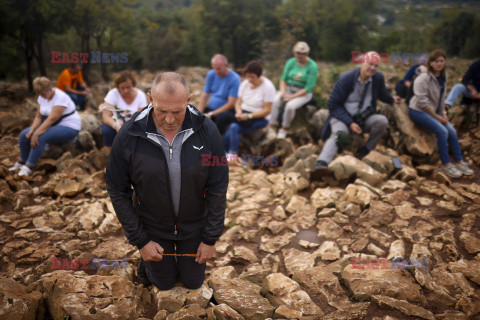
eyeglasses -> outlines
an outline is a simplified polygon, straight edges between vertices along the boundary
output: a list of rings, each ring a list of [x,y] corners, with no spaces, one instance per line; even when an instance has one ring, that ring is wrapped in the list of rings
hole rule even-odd
[[[296,55],[307,56],[308,56],[308,53],[296,52],[295,53]]]

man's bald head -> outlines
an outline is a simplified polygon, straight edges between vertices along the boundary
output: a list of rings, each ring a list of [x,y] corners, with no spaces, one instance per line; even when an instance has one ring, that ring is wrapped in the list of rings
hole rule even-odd
[[[184,76],[178,73],[174,72],[164,72],[157,74],[152,84],[151,92],[153,97],[154,96],[159,93],[164,94],[173,95],[177,94],[177,90],[181,90],[179,85],[182,85],[184,89],[186,97],[188,98],[190,93],[187,82]]]
[[[226,57],[224,55],[220,54],[216,54],[212,57],[211,62],[211,64],[223,64],[228,65],[228,61]]]
[[[362,56],[362,62],[363,64],[370,63],[379,64],[381,60],[380,61],[380,56],[377,52],[373,51],[369,51]]]

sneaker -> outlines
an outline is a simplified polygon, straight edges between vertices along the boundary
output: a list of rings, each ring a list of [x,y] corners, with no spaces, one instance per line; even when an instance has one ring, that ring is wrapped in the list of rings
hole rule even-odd
[[[33,170],[27,166],[26,165],[22,165],[18,173],[19,176],[30,176],[33,172]]]
[[[328,169],[328,165],[325,161],[321,160],[318,160],[317,163],[316,167],[314,169],[311,173],[311,179],[315,180],[319,180],[327,174],[330,170]]]
[[[234,166],[239,164],[239,156],[235,153],[227,153],[226,156],[227,161],[229,165],[230,166]]]
[[[458,170],[456,166],[451,163],[448,163],[439,168],[439,172],[443,173],[449,177],[454,178],[458,178],[462,176],[462,173]]]
[[[282,139],[286,138],[287,135],[287,131],[281,128],[281,130],[280,128],[277,134],[277,138],[279,139]]]
[[[16,171],[22,167],[24,165],[18,161],[13,165],[13,166],[8,169],[8,171]]]
[[[461,161],[463,162],[457,163],[455,165],[456,169],[462,173],[463,175],[467,175],[468,176],[473,175],[473,173],[474,173],[472,169],[468,167],[468,166],[465,162]]]

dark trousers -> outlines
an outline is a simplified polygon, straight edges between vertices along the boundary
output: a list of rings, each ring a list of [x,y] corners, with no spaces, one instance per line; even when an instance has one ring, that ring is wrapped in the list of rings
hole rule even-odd
[[[235,110],[228,110],[230,111],[223,112],[213,117],[212,119],[216,125],[219,131],[222,136],[224,135],[228,127],[231,123],[235,122],[236,118],[235,117]],[[213,110],[211,110],[208,106],[204,112],[205,114]]]
[[[104,146],[111,147],[113,143],[115,136],[116,138],[117,131],[104,123],[101,125],[101,129],[103,134],[103,140]]]
[[[406,98],[407,93],[409,89],[409,88],[405,86],[404,81],[405,80],[402,80],[397,83],[395,88],[396,94],[402,98]]]
[[[80,111],[85,109],[85,96],[66,92],[70,97],[75,104],[78,111],[79,109]],[[74,90],[80,91],[84,91],[85,90],[81,87],[78,87]]]
[[[180,257],[164,256],[161,261],[142,261],[146,271],[148,279],[160,290],[167,290],[173,288],[177,281],[182,282],[188,289],[196,289],[202,286],[205,276],[206,263],[200,264],[195,261],[195,257]],[[158,239],[153,239],[164,249],[164,253],[197,253],[198,247],[202,239],[193,239],[178,241]]]

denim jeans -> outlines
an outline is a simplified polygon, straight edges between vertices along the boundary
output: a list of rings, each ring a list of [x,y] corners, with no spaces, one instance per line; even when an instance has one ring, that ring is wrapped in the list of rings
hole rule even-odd
[[[81,110],[85,109],[84,106],[84,104],[85,96],[77,94],[69,93],[70,92],[65,92],[72,100],[76,106],[77,108],[77,110]],[[80,91],[84,91],[85,90],[81,87],[79,87],[74,90]]]
[[[254,119],[250,126],[246,126],[242,124],[246,121],[236,122],[232,123],[226,132],[224,136],[224,146],[226,151],[232,153],[237,153],[240,143],[241,133],[248,133],[267,126],[268,122],[264,117],[260,119]]]
[[[26,136],[30,129],[30,127],[23,130],[20,134],[19,140],[20,156],[20,161],[25,162],[29,167],[34,167],[41,156],[44,153],[46,144],[56,144],[69,141],[76,137],[80,131],[68,127],[62,126],[54,126],[49,128],[46,132],[40,135],[38,141],[38,146],[32,150],[31,145],[31,141]]]
[[[409,113],[410,117],[415,123],[424,128],[428,130],[433,132],[437,137],[437,143],[441,160],[444,165],[450,162],[450,159],[448,151],[448,144],[452,151],[454,157],[457,162],[463,160],[463,158],[458,140],[457,134],[455,128],[449,123],[443,124],[434,118],[430,115],[424,112],[419,111],[409,108]]]
[[[471,94],[469,90],[463,84],[459,83],[454,86],[450,92],[444,104],[448,104],[449,106],[453,106],[460,95],[466,96],[466,97],[470,98]]]
[[[117,131],[104,123],[101,126],[101,130],[103,134],[103,142],[104,146],[111,147],[113,143],[115,136],[116,138]]]

